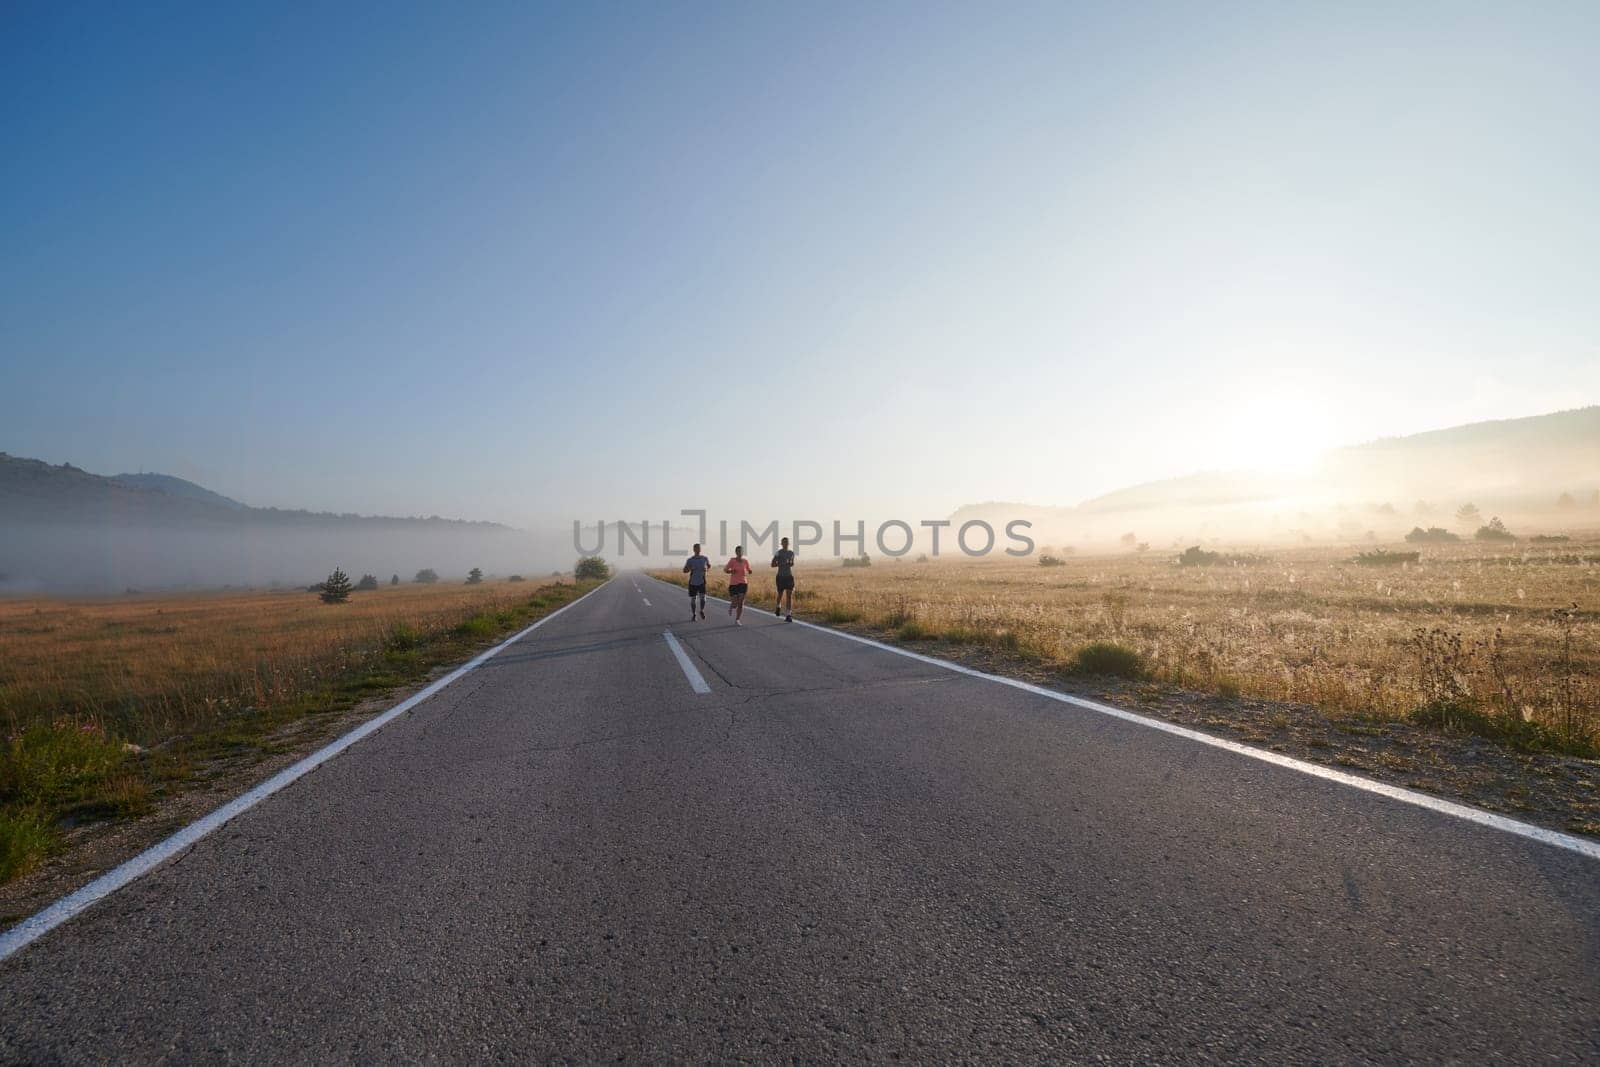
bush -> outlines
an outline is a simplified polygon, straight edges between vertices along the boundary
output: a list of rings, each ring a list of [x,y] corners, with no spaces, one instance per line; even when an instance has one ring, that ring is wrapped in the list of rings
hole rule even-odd
[[[1537,535],[1530,538],[1531,542],[1536,544],[1561,543],[1569,542],[1571,540],[1569,536],[1563,535]]]
[[[866,553],[862,553],[860,556],[852,558],[844,558],[841,564],[845,567],[866,567],[871,566],[871,559]]]
[[[1459,541],[1460,537],[1454,533],[1439,527],[1430,527],[1425,530],[1420,527],[1415,527],[1403,538],[1410,543],[1446,543]]]
[[[469,572],[467,579],[465,584],[472,585],[481,584],[483,580],[483,573],[481,569],[477,567],[473,567]]]
[[[397,573],[392,575],[390,583],[391,586],[397,586],[401,583]]]
[[[1039,565],[1045,567],[1051,567],[1064,566],[1065,560],[1053,555],[1046,554],[1039,557]]]
[[[355,584],[354,589],[358,591],[369,591],[379,589],[379,582],[375,575],[369,574],[364,574],[359,581]]]
[[[512,574],[507,578],[508,583],[517,583],[524,582],[525,578],[519,574]]]
[[[597,556],[581,557],[577,562],[574,571],[575,578],[581,579],[604,579],[610,577],[611,569],[609,565],[602,557]]]
[[[1476,540],[1485,541],[1509,542],[1517,539],[1509,531],[1499,517],[1493,517],[1489,524],[1479,527],[1474,536]]]
[[[348,600],[352,587],[348,576],[340,569],[336,568],[324,583],[320,595],[323,602],[329,604],[342,603]]]
[[[1372,566],[1403,565],[1417,562],[1420,558],[1420,552],[1392,552],[1382,548],[1372,551],[1359,553],[1351,562],[1359,565]]]
[[[1078,648],[1068,668],[1073,674],[1106,676],[1133,679],[1141,677],[1144,672],[1144,663],[1141,655],[1134,650],[1112,642],[1093,642]]]
[[[430,568],[427,568],[417,571],[413,581],[418,584],[432,584],[439,581],[439,577],[436,571]]]

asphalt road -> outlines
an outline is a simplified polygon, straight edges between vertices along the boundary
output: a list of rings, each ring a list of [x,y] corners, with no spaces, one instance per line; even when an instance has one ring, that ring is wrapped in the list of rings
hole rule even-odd
[[[691,624],[682,590],[625,574],[486,664],[161,867],[0,964],[0,1061],[245,1061],[857,1059],[1163,1062],[1594,1062],[1600,1059],[1600,862],[754,613],[736,629],[719,603]],[[662,632],[670,628],[710,690],[697,694]]]

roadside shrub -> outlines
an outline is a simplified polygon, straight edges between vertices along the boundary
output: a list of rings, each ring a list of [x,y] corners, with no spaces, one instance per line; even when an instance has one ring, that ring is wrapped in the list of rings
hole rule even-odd
[[[611,569],[609,565],[602,557],[596,556],[581,557],[575,565],[574,574],[577,579],[605,579],[611,575]]]
[[[1409,552],[1390,551],[1381,548],[1373,551],[1361,552],[1351,561],[1356,564],[1367,566],[1388,566],[1415,563],[1420,559],[1420,552],[1413,551]]]
[[[1425,530],[1420,527],[1415,527],[1403,538],[1410,543],[1446,543],[1460,541],[1460,536],[1446,529],[1438,527],[1430,527]]]
[[[54,850],[57,840],[54,830],[47,818],[35,809],[19,809],[11,811],[0,811],[0,885],[22,876],[34,868],[40,860]]]
[[[323,588],[320,594],[322,601],[329,604],[342,603],[348,600],[352,587],[348,576],[340,569],[336,568],[323,584]]]
[[[35,724],[9,740],[0,751],[0,804],[17,804],[28,806],[46,802],[77,803],[120,769],[127,757],[120,743],[111,739],[97,726],[64,720],[49,724]]]
[[[1415,710],[1410,718],[1419,725],[1449,732],[1473,734],[1477,736],[1494,737],[1502,732],[1490,718],[1477,709],[1471,700],[1465,698],[1432,700]]]
[[[896,598],[893,606],[884,617],[882,623],[887,629],[898,629],[908,622],[914,619],[916,614],[913,606],[907,598],[903,595]]]
[[[824,621],[830,624],[844,624],[858,622],[862,617],[862,612],[856,609],[840,605],[830,605],[822,609],[821,615]]]
[[[1092,642],[1079,647],[1068,666],[1071,673],[1083,675],[1093,675],[1136,679],[1144,673],[1144,660],[1137,651],[1113,642]]]
[[[912,641],[931,640],[939,636],[936,632],[913,618],[901,624],[896,632],[902,640]]]

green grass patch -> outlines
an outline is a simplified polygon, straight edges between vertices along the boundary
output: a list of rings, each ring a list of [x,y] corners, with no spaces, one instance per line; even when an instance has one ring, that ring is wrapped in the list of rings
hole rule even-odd
[[[0,885],[27,873],[58,847],[59,839],[50,819],[34,807],[0,811]]]
[[[1600,739],[1589,733],[1564,733],[1539,723],[1488,714],[1471,701],[1464,699],[1447,700],[1441,699],[1424,704],[1412,713],[1411,722],[1448,733],[1473,735],[1524,751],[1556,753],[1591,759],[1600,758]]]

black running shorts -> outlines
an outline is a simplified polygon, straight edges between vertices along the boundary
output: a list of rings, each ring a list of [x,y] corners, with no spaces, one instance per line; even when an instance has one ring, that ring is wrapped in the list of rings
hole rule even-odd
[[[778,591],[793,590],[795,587],[795,580],[793,574],[786,576],[782,575],[776,576],[776,588]]]
[[[748,583],[729,584],[728,591],[730,597],[742,595],[746,594],[748,590]]]
[[[702,583],[700,584],[691,584],[687,587],[690,598],[699,597],[703,598],[706,594],[706,585]]]

